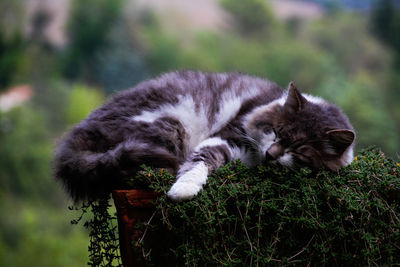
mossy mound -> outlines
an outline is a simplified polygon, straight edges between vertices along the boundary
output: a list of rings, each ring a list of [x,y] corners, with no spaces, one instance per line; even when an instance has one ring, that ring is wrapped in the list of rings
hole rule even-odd
[[[142,225],[148,236],[154,235],[159,240],[160,246],[144,252],[145,258],[149,265],[194,266],[257,266],[294,264],[302,266],[309,265],[359,266],[378,265],[400,265],[400,164],[387,157],[377,149],[370,149],[361,153],[350,166],[343,168],[337,173],[324,170],[314,173],[307,169],[295,172],[279,168],[262,166],[255,169],[249,169],[240,162],[233,162],[220,169],[208,179],[207,184],[200,194],[190,201],[176,203],[168,200],[164,194],[158,199],[156,216],[147,224]],[[148,184],[155,191],[166,193],[175,179],[165,171],[145,168],[133,181],[138,185]]]

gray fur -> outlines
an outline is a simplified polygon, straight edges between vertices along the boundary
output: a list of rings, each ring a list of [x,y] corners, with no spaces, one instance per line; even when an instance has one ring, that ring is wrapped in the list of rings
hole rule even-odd
[[[191,198],[200,190],[207,177],[195,177],[207,175],[232,159],[239,158],[252,165],[269,160],[274,163],[283,152],[291,154],[284,159],[293,160],[293,167],[306,166],[318,168],[324,166],[335,169],[348,163],[348,150],[352,149],[354,137],[353,130],[345,115],[336,106],[326,103],[312,103],[302,96],[295,87],[290,89],[288,94],[274,83],[265,79],[234,73],[206,73],[190,71],[179,71],[165,74],[155,79],[143,82],[134,88],[120,93],[103,106],[96,110],[66,135],[57,148],[54,163],[56,177],[61,180],[74,200],[95,199],[109,193],[112,189],[125,187],[124,178],[135,174],[141,164],[146,164],[154,167],[167,168],[178,174],[177,182],[172,188],[169,194],[171,198],[178,200]],[[277,135],[273,148],[281,153],[272,155],[262,149],[274,131]],[[280,100],[287,96],[284,105],[273,105]]]

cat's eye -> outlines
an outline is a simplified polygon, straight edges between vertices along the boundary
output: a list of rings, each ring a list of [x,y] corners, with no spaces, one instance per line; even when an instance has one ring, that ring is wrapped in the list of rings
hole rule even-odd
[[[301,147],[304,143],[304,140],[298,140],[294,142],[290,145],[290,148],[295,149],[300,149],[301,151]]]
[[[298,162],[302,163],[301,164],[306,166],[312,163],[312,159],[310,157],[300,153],[296,153],[295,156]]]
[[[276,138],[278,138],[279,134],[280,136],[279,131],[280,129],[275,128],[277,127],[272,127],[272,130],[275,135]]]
[[[276,130],[277,129],[273,127],[272,130],[274,134],[275,138],[274,136],[274,142],[279,142],[280,141],[279,134],[280,133]]]

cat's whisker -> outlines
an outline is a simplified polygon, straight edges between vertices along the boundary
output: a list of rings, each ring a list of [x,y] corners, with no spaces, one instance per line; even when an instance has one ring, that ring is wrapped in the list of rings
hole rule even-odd
[[[228,127],[236,134],[240,136],[243,140],[243,141],[252,146],[255,148],[258,147],[259,143],[259,142],[247,134],[242,130],[232,126],[232,125],[229,124]]]

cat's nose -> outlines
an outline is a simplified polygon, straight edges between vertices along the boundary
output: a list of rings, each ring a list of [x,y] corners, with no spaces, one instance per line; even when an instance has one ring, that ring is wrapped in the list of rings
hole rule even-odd
[[[275,143],[270,146],[270,147],[266,152],[266,160],[269,161],[275,160],[282,156],[284,151],[282,146],[277,143]]]

